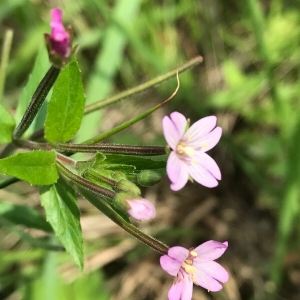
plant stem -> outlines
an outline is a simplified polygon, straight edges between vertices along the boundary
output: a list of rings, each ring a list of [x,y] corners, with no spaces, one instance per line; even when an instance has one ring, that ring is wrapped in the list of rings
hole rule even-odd
[[[114,222],[130,234],[135,237],[142,242],[150,247],[154,250],[162,254],[167,254],[169,247],[160,241],[146,234],[139,229],[135,226],[125,220],[118,214],[89,191],[79,187],[79,193],[91,203],[101,211]]]
[[[186,63],[175,69],[146,82],[130,89],[113,96],[100,100],[85,107],[84,114],[86,115],[90,113],[103,108],[107,106],[117,102],[130,96],[147,90],[154,86],[159,84],[167,80],[172,77],[176,76],[176,74],[181,73],[185,71],[190,68],[194,67],[203,61],[203,59],[201,56],[197,56]]]
[[[20,139],[23,134],[29,127],[37,114],[47,95],[50,90],[55,82],[61,70],[52,65],[47,72],[35,91],[27,108],[19,124],[15,129],[13,136],[14,140]]]
[[[93,193],[111,201],[115,198],[116,193],[112,191],[97,185],[77,175],[65,167],[59,160],[61,160],[60,156],[59,155],[57,163],[57,167],[61,174],[72,182],[79,186],[92,192]]]
[[[105,153],[125,154],[130,155],[138,155],[151,156],[162,155],[166,154],[165,147],[159,146],[136,146],[124,145],[112,144],[98,143],[90,145],[88,144],[65,144],[54,144],[53,147],[57,150],[62,151],[67,153],[71,153],[82,152],[91,153],[99,151]]]
[[[143,113],[138,116],[133,118],[128,121],[123,123],[108,131],[98,136],[92,138],[82,143],[83,144],[94,144],[108,137],[121,131],[137,122],[146,117],[169,102],[176,94],[179,88],[180,84],[178,76],[178,72],[177,74],[177,78],[178,84],[175,90],[169,98]]]
[[[109,198],[114,199],[115,193],[111,191],[107,190],[88,181],[80,177],[69,170],[65,167],[59,162],[57,162],[58,169],[65,178],[75,183],[80,194],[101,211],[108,217],[118,225],[126,231],[156,251],[162,254],[166,254],[169,247],[158,240],[146,234],[130,223],[125,220],[105,203],[100,199],[95,195],[103,196],[103,190],[106,190],[104,197],[105,199],[110,192]]]

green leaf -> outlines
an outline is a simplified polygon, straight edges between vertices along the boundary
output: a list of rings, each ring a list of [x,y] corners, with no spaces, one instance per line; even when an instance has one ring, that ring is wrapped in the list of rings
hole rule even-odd
[[[15,122],[14,119],[10,113],[1,105],[0,106],[0,143],[8,143],[12,141],[12,134],[15,126]]]
[[[78,267],[83,270],[84,259],[83,252],[83,241],[80,223],[80,214],[74,190],[61,179],[54,185],[48,186],[40,186],[41,203],[45,210],[47,220],[51,225],[55,233],[61,242],[73,259]]]
[[[80,127],[83,115],[85,102],[85,98],[82,81],[81,74],[76,60],[73,60],[67,67],[62,70],[54,86],[52,96],[48,106],[48,110],[45,125],[45,133],[46,139],[53,143],[58,142],[65,142],[74,137]]]
[[[42,230],[48,232],[52,232],[52,229],[50,225],[46,221],[44,217],[37,211],[30,207],[23,205],[16,205],[11,203],[5,202],[0,202],[0,216],[4,217],[11,222],[15,224],[22,225],[24,225],[30,228],[34,228]]]
[[[58,175],[55,164],[56,159],[54,151],[48,151],[40,150],[26,153],[20,153],[16,155],[8,157],[9,158],[0,159],[0,173],[11,176],[13,176],[28,182],[33,185],[47,185],[55,183],[57,181]]]

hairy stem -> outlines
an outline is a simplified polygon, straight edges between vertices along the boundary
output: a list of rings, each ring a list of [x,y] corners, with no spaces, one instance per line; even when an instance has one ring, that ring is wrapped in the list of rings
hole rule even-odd
[[[30,102],[20,122],[14,131],[13,136],[14,140],[20,139],[24,133],[29,127],[33,121],[38,112],[42,105],[48,93],[52,87],[56,80],[61,70],[52,65],[38,86],[32,97]]]

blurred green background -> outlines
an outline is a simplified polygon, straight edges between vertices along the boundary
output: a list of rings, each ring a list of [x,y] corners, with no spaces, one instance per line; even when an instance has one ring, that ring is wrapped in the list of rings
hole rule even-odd
[[[82,71],[88,104],[145,81],[174,68],[198,55],[205,57],[202,64],[180,76],[180,90],[168,106],[110,140],[114,142],[134,144],[164,144],[161,126],[161,116],[175,110],[181,111],[193,121],[210,114],[215,114],[224,133],[221,141],[211,153],[221,168],[223,178],[218,188],[211,190],[190,183],[183,191],[176,194],[170,191],[167,178],[155,187],[144,191],[145,197],[156,203],[158,217],[150,223],[139,225],[142,229],[158,237],[170,245],[195,246],[208,239],[229,240],[229,248],[220,261],[230,271],[231,277],[221,293],[208,293],[200,288],[194,287],[194,299],[258,300],[263,299],[300,299],[300,241],[299,237],[300,139],[299,63],[300,59],[300,0],[241,1],[193,0],[74,0],[54,1],[0,0],[0,46],[3,42],[6,30],[13,29],[13,40],[2,103],[14,114],[22,89],[26,83],[39,49],[43,46],[43,33],[49,32],[50,9],[58,7],[64,11],[64,23],[72,25],[78,45],[78,60]],[[86,256],[86,271],[80,275],[66,254],[46,251],[34,242],[38,238],[54,244],[58,242],[48,232],[17,225],[16,219],[9,219],[10,204],[25,205],[42,212],[36,190],[23,182],[0,191],[0,299],[73,299],[166,299],[172,279],[160,269],[158,255],[128,236],[84,201],[80,201]],[[108,108],[105,112],[94,113],[85,118],[77,140],[87,139],[96,132],[106,130],[132,117],[169,97],[176,87],[176,79]]]

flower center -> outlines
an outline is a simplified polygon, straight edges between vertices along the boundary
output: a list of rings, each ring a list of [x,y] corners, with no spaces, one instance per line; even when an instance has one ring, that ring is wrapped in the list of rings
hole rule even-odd
[[[186,146],[186,143],[184,142],[179,142],[179,143],[176,148],[176,152],[177,154],[190,157],[194,155],[196,151],[195,150],[194,148]]]
[[[187,273],[192,275],[196,273],[197,271],[195,267],[193,265],[193,259],[197,257],[197,253],[195,251],[191,250],[190,249],[189,255],[186,259],[182,264],[182,267],[186,272]]]

